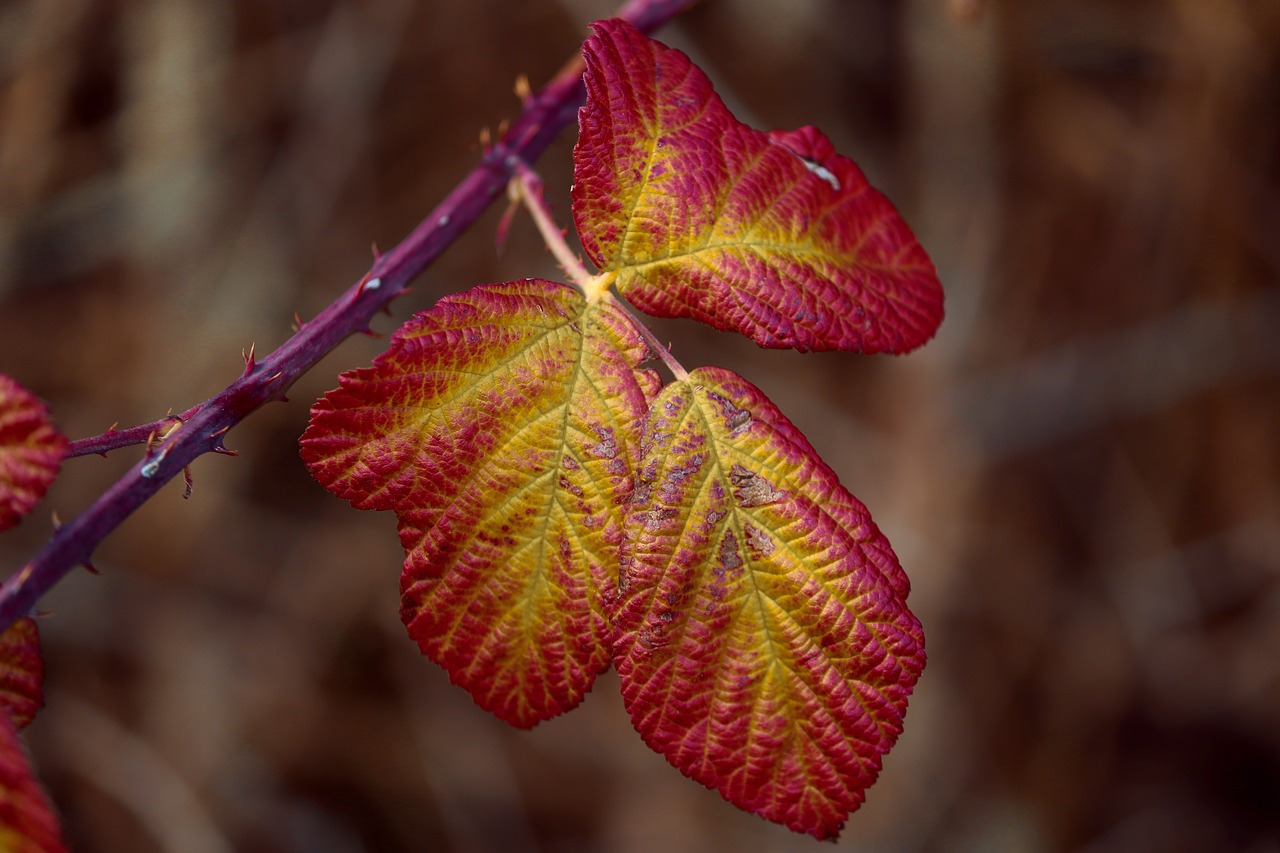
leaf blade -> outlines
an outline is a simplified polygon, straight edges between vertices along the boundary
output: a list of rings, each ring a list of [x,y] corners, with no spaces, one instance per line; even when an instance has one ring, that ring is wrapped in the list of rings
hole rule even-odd
[[[42,681],[43,677],[43,667],[37,623],[30,617],[24,617],[17,620],[0,635],[0,707],[13,722],[16,729],[22,729],[28,724],[43,705]]]
[[[67,451],[68,441],[52,424],[46,405],[8,375],[0,374],[0,531],[13,527],[41,499],[56,476]]]
[[[829,141],[814,128],[764,134],[736,121],[703,74],[685,55],[650,39],[620,20],[594,23],[595,34],[585,43],[587,104],[580,113],[580,138],[575,148],[574,217],[587,256],[603,271],[614,272],[617,290],[639,308],[657,316],[686,317],[747,335],[762,346],[900,353],[915,348],[933,336],[942,317],[942,291],[931,261],[891,203],[869,184],[854,162],[835,153]]]
[[[878,773],[881,758],[899,734],[907,699],[924,665],[923,634],[905,602],[909,587],[895,556],[862,504],[846,491],[799,433],[756,388],[728,371],[704,367],[664,389],[649,414],[624,557],[624,585],[615,619],[615,661],[628,711],[645,741],[685,773],[741,807],[818,838],[835,836]]]
[[[28,724],[43,704],[42,680],[43,670],[38,629],[34,618],[24,617],[17,620],[0,635],[0,772],[0,849],[52,853],[65,850],[57,820],[46,796],[34,774],[18,732]]]
[[[617,309],[604,303],[589,305],[573,288],[538,280],[480,287],[444,300],[403,327],[373,367],[344,376],[338,389],[319,403],[304,442],[304,457],[320,481],[360,506],[395,510],[406,557],[401,583],[403,621],[421,648],[482,706],[517,726],[527,727],[577,705],[609,660],[606,598],[616,586],[616,548],[621,539],[621,507],[629,496],[636,426],[657,386],[653,373],[636,369],[648,353],[633,326]]]

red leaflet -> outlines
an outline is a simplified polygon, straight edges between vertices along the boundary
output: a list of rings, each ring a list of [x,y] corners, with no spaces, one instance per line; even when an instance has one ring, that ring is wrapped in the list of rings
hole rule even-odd
[[[67,441],[51,423],[45,405],[10,377],[0,374],[0,531],[14,526],[41,498],[57,474],[66,451]]]
[[[930,260],[890,202],[872,187],[852,161],[835,153],[827,138],[810,126],[791,132],[761,133],[738,122],[715,93],[708,79],[684,54],[651,40],[622,20],[594,23],[595,35],[585,43],[587,103],[580,114],[580,136],[575,150],[574,217],[586,254],[634,305],[657,316],[686,317],[747,335],[764,347],[904,353],[933,336],[942,318],[942,290]]]
[[[0,708],[17,729],[25,727],[43,705],[42,687],[43,664],[40,652],[38,629],[34,620],[28,617],[16,620],[0,637]]]
[[[606,604],[616,585],[622,512],[632,486],[633,453],[643,415],[656,388],[656,376],[635,368],[647,354],[632,325],[610,304],[589,305],[577,291],[545,280],[483,286],[443,300],[402,327],[373,367],[342,375],[339,387],[316,404],[301,453],[317,480],[358,507],[395,510],[407,556],[402,578],[403,618],[418,644],[484,707],[517,726],[529,726],[575,706],[609,662]]]
[[[797,429],[753,386],[727,370],[704,367],[663,389],[648,418],[624,551],[623,591],[616,617],[615,659],[626,705],[643,739],[681,770],[743,808],[820,838],[835,836],[878,773],[881,759],[900,733],[908,697],[924,665],[923,632],[905,602],[909,585],[887,541],[874,525],[865,507],[845,490]]]
[[[66,850],[59,837],[57,822],[46,798],[33,774],[17,731],[28,723],[43,703],[41,683],[43,670],[37,625],[32,618],[21,618],[0,635],[0,850],[39,853],[53,853]]]

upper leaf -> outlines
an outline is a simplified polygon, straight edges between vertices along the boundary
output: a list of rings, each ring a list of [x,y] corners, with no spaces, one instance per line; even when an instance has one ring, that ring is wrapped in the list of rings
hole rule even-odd
[[[615,619],[615,660],[627,709],[643,739],[689,776],[718,790],[734,804],[820,838],[835,836],[878,773],[882,757],[900,733],[908,697],[925,663],[921,625],[905,605],[909,584],[890,547],[863,506],[838,481],[800,432],[754,387],[728,370],[704,367],[663,389],[646,424],[624,550],[622,591]]]
[[[50,422],[47,406],[9,376],[0,374],[0,531],[12,527],[38,502],[56,476],[67,450],[67,440]]]
[[[0,850],[30,853],[53,853],[66,850],[59,836],[58,825],[47,799],[33,773],[17,731],[28,724],[43,702],[42,689],[43,666],[40,651],[38,630],[34,620],[28,617],[16,620],[0,637]]]
[[[482,286],[442,300],[404,325],[372,367],[342,375],[338,388],[317,403],[301,445],[304,459],[320,482],[358,507],[396,510],[405,557],[402,617],[419,645],[484,707],[517,726],[528,726],[575,706],[609,662],[607,613],[615,587],[623,508],[630,495],[639,425],[658,384],[654,373],[636,368],[648,355],[631,322],[607,301],[590,304],[573,288],[541,280]]]
[[[585,42],[587,103],[580,113],[580,135],[575,151],[574,218],[586,254],[632,303],[655,316],[688,317],[749,336],[761,346],[901,353],[920,345],[934,334],[942,318],[943,294],[932,263],[891,203],[870,185],[854,162],[835,153],[828,139],[813,127],[765,134],[739,123],[716,95],[707,77],[682,53],[649,39],[629,24],[617,19],[594,23],[595,34]]]

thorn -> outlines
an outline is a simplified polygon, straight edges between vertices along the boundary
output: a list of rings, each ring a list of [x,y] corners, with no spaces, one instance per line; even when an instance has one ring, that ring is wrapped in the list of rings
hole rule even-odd
[[[157,430],[152,430],[147,439],[146,444],[146,450],[149,456],[152,452],[154,443],[157,437]]]
[[[298,312],[295,310],[293,317],[293,330],[296,331],[300,329],[303,323]]]
[[[527,107],[532,99],[533,95],[528,77],[524,74],[519,74],[516,79],[514,90],[516,95],[520,98],[523,106]]]
[[[105,435],[111,435],[115,433],[120,422],[115,422],[106,430]]]
[[[488,151],[492,146],[492,138],[490,129],[486,126],[480,130],[480,142],[483,150]]]
[[[276,398],[277,403],[278,402],[286,403],[290,402],[288,397],[283,394]]]
[[[371,250],[374,257],[376,261],[381,259],[382,255],[375,241],[371,245]]]
[[[253,371],[256,365],[255,355],[256,343],[252,343],[247,353],[242,349],[242,354],[245,364],[245,368],[244,375],[247,375]]]
[[[380,339],[384,336],[380,333],[375,331],[370,328],[366,328],[361,330],[361,334],[374,339]]]
[[[214,441],[210,449],[214,452],[223,455],[235,457],[239,455],[238,451],[228,449],[223,442],[223,439],[230,429],[230,426],[225,426],[209,437]]]
[[[504,118],[499,122],[498,129],[498,134],[499,138],[504,137],[507,133],[510,126],[510,123],[508,119]]]
[[[275,381],[281,377],[283,373],[282,369],[266,379],[266,381],[269,382]]]
[[[184,480],[185,484],[185,488],[183,496],[184,500],[189,499],[192,493],[193,485],[193,480],[190,466],[184,466],[183,471]]]
[[[63,522],[61,520],[57,511],[53,510],[51,513],[52,519],[52,523],[55,533],[63,526]]]
[[[103,573],[95,567],[91,562],[85,561],[82,565],[88,572],[96,576],[99,576]]]

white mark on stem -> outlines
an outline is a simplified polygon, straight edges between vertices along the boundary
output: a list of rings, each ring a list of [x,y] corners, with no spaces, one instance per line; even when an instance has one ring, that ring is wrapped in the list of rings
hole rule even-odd
[[[365,284],[365,290],[378,290],[382,284],[381,279],[377,277],[368,280]]]
[[[437,226],[441,228],[445,227],[449,224],[451,220],[451,215],[446,213],[440,216],[437,221]]]

